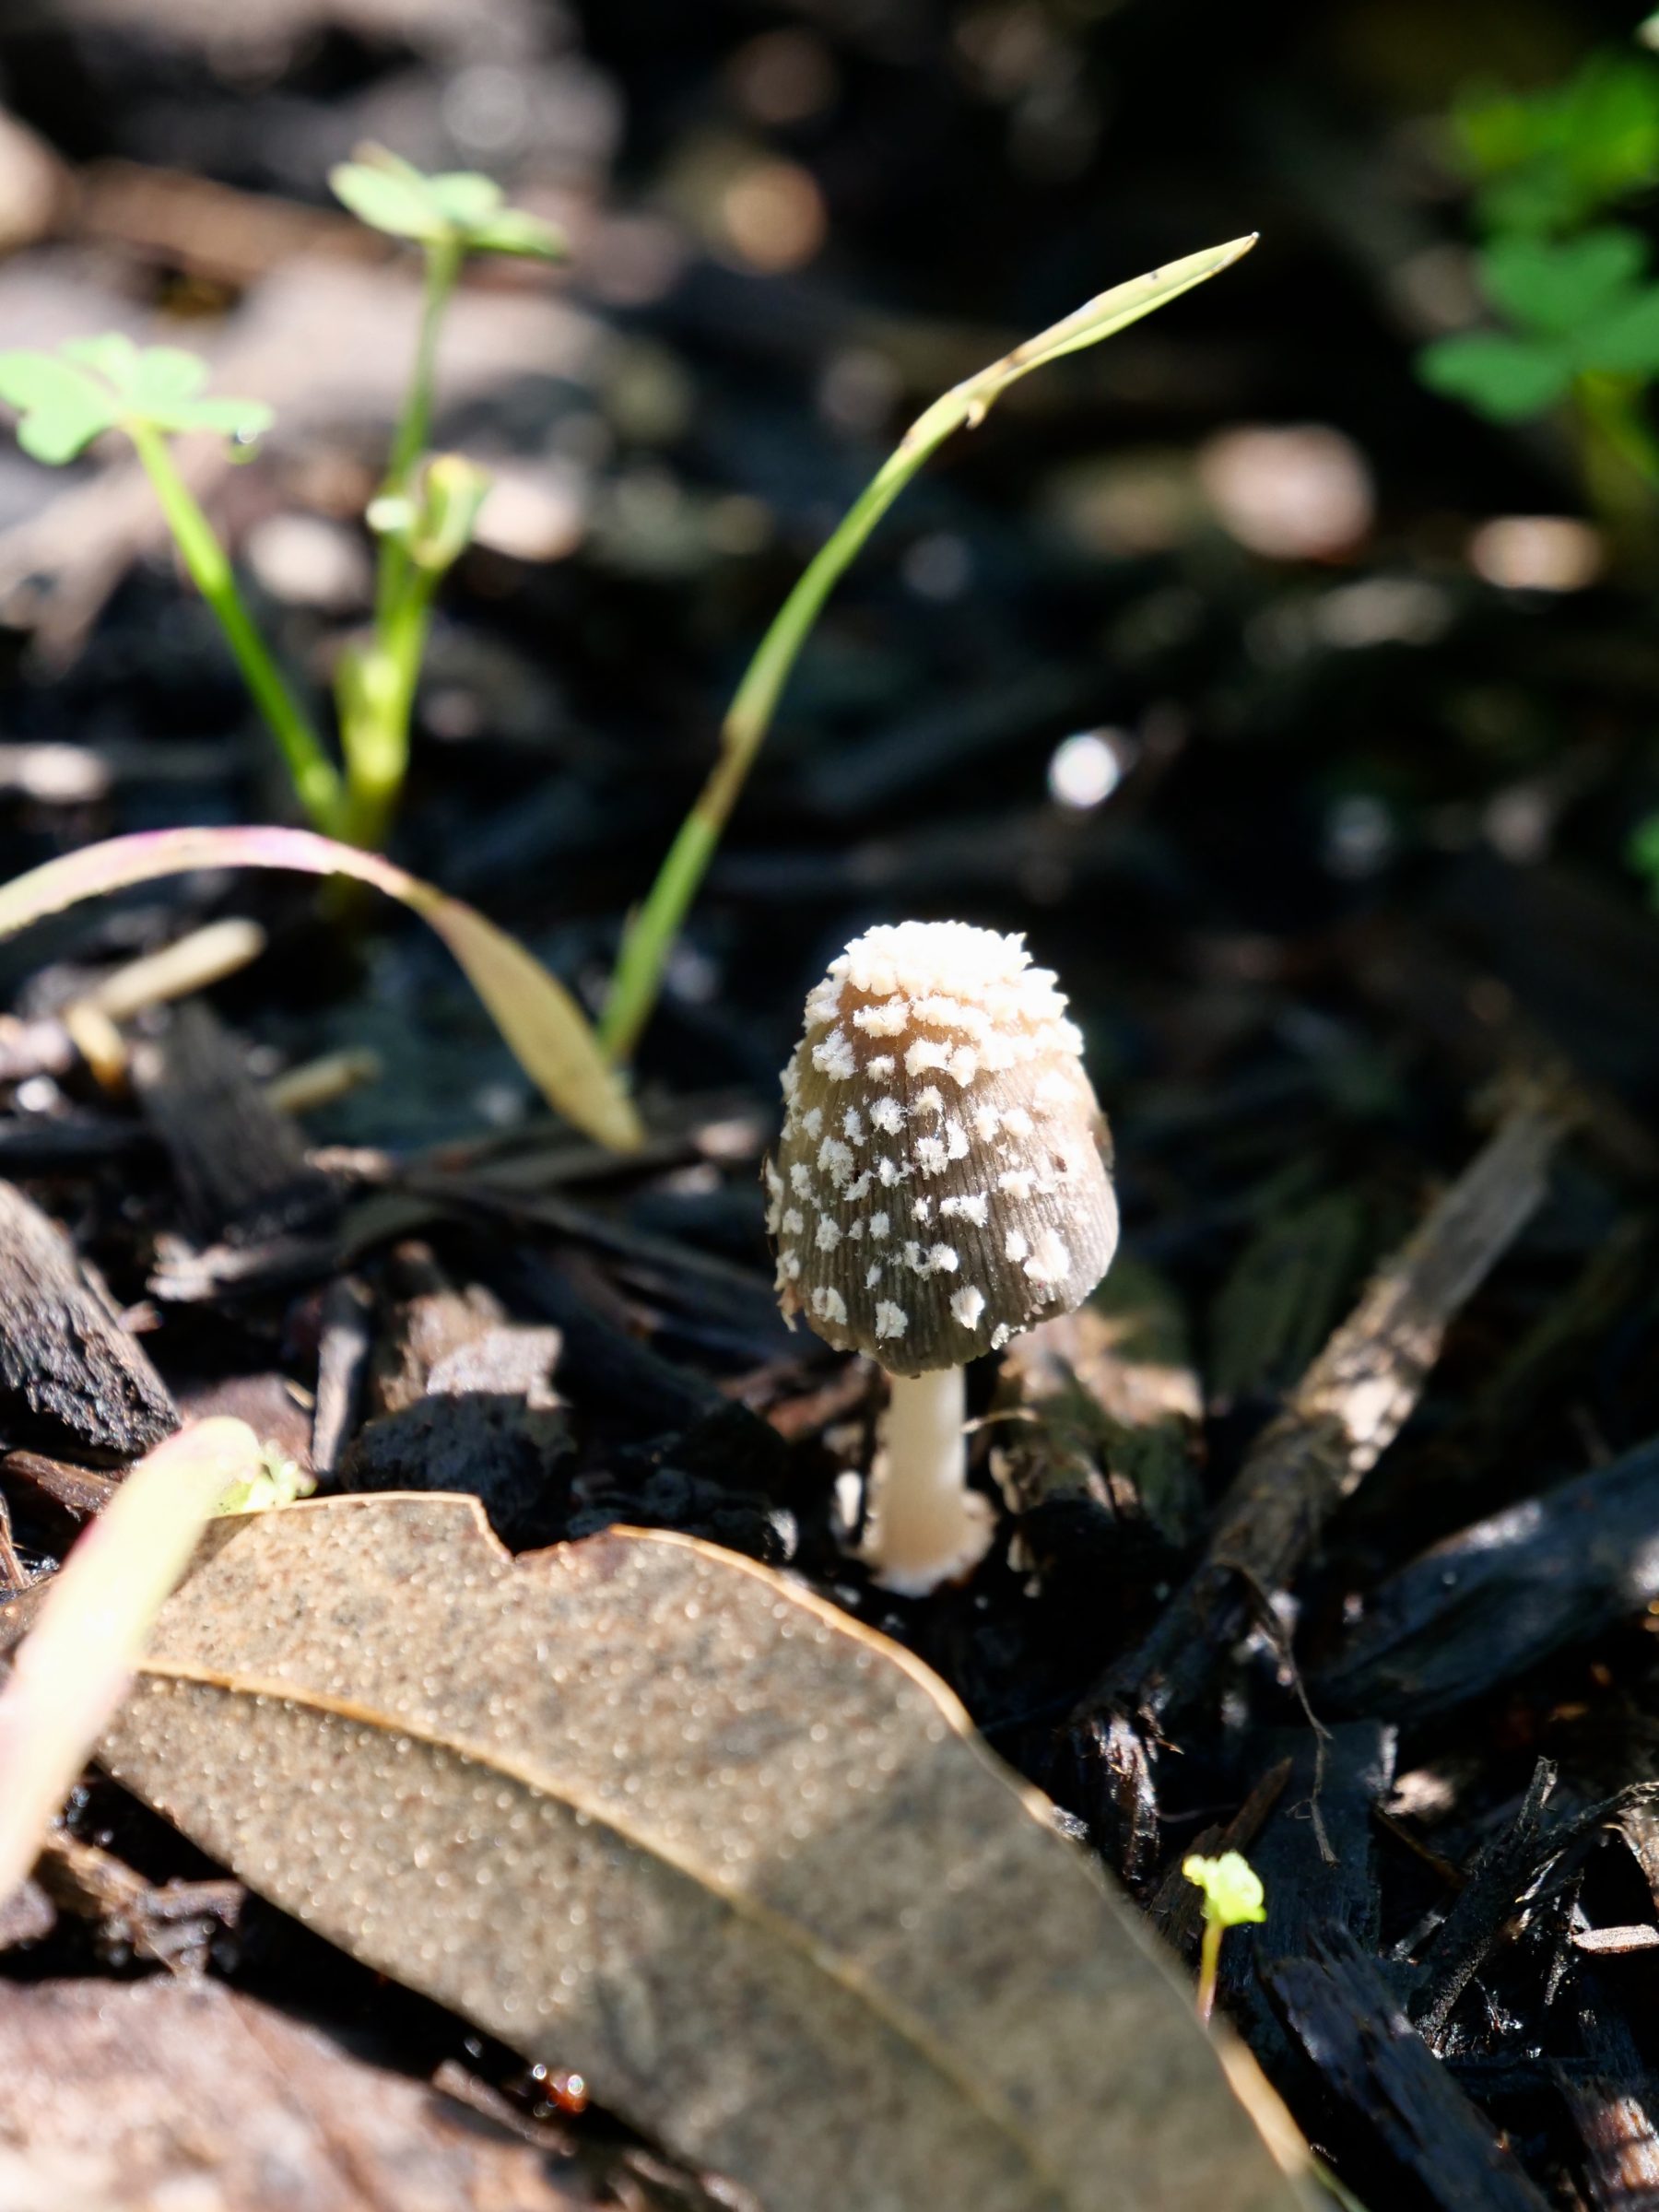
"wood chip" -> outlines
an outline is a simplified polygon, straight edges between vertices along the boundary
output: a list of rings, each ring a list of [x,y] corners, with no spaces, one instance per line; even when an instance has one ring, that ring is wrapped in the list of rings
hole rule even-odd
[[[14,2212],[159,2212],[161,2206],[199,2206],[206,2212],[572,2212],[590,2197],[565,2191],[544,2154],[413,2081],[367,2064],[270,2008],[211,1983],[187,1985],[163,1979],[120,1985],[102,1981],[11,1985],[0,2012],[0,2203]]]

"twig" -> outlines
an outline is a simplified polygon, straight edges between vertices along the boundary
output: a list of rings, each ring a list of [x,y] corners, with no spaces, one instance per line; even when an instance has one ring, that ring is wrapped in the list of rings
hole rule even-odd
[[[1430,2047],[1437,2050],[1459,1998],[1491,1949],[1524,1891],[1541,1872],[1540,1860],[1546,1856],[1547,1806],[1558,1777],[1552,1762],[1539,1759],[1512,1825],[1481,1852],[1466,1883],[1442,1924],[1435,1944],[1430,1981],[1416,1994],[1409,2006],[1414,2024]]]
[[[1132,1711],[1154,1727],[1203,1698],[1252,1618],[1259,1593],[1270,1595],[1288,1587],[1311,1553],[1331,1512],[1355,1490],[1413,1412],[1451,1323],[1536,1208],[1545,1193],[1547,1163],[1567,1125],[1559,1107],[1534,1097],[1512,1109],[1496,1134],[1396,1254],[1383,1265],[1292,1394],[1285,1409],[1260,1435],[1224,1500],[1203,1559],[1143,1644],[1096,1684],[1076,1716],[1086,1726],[1108,1712]]]

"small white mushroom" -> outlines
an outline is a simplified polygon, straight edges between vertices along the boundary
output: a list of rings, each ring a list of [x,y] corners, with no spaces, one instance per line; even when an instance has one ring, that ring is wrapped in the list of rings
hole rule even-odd
[[[848,947],[807,998],[805,1034],[782,1078],[786,1112],[772,1189],[812,1200],[818,1224],[809,1233],[796,1207],[775,1214],[780,1304],[840,1348],[871,1353],[889,1373],[891,1394],[885,1444],[877,1461],[871,1555],[886,1585],[916,1595],[971,1571],[989,1547],[990,1506],[965,1485],[963,1367],[971,1358],[1001,1348],[1014,1334],[1079,1304],[1111,1265],[1119,1229],[1106,1128],[1081,1062],[1082,1041],[1051,973],[1031,968],[1022,940],[959,924],[908,924],[875,928]],[[867,1127],[884,1142],[853,1180],[846,1139]],[[887,1275],[872,1265],[865,1237],[904,1255]]]

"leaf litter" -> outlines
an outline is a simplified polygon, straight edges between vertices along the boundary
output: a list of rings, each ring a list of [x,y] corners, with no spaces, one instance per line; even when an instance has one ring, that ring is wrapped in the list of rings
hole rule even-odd
[[[602,2100],[676,2152],[734,2176],[776,2212],[970,2203],[980,2212],[1144,2206],[1244,2212],[1296,2201],[1151,1942],[1048,1818],[1046,1806],[989,1759],[950,1692],[912,1656],[767,1570],[685,1536],[624,1530],[512,1560],[470,1500],[382,1495],[327,1500],[209,1530],[192,1574],[162,1612],[136,1690],[102,1741],[103,1764],[239,1877],[361,1959],[449,2006],[530,2057],[579,2067]]]

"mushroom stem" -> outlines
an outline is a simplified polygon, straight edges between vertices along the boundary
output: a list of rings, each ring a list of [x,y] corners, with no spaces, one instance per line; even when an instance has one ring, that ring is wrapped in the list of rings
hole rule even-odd
[[[963,1432],[965,1418],[964,1368],[952,1366],[911,1377],[889,1375],[890,1397],[885,1444],[875,1468],[872,1530],[865,1550],[883,1586],[907,1595],[925,1595],[943,1583],[966,1574],[984,1556],[994,1526],[988,1502],[966,1488]]]

